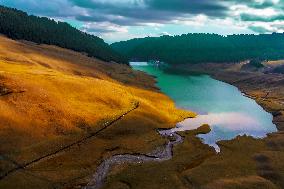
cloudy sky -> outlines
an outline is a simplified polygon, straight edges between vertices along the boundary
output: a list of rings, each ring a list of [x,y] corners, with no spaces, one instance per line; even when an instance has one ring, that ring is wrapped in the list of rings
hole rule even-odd
[[[187,33],[216,33],[224,35],[240,33],[261,33],[284,32],[284,0],[0,0],[0,4],[11,7],[23,10],[31,14],[42,16],[46,16],[54,19],[68,22],[73,26],[83,31],[99,36],[109,43],[132,38],[149,36],[172,35]]]

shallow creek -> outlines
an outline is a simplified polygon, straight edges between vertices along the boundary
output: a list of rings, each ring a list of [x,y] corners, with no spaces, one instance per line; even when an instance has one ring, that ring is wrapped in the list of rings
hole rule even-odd
[[[183,142],[183,138],[179,135],[175,133],[171,130],[160,130],[158,131],[162,136],[167,137],[171,137],[171,139],[167,144],[167,145],[159,149],[158,149],[154,152],[147,154],[122,154],[113,156],[105,160],[100,164],[92,178],[90,183],[84,188],[87,189],[96,189],[101,188],[107,176],[111,169],[112,168],[116,165],[118,165],[130,163],[143,163],[152,161],[156,161],[156,162],[168,160],[172,158],[173,154],[172,150],[174,145],[175,145],[179,144]]]

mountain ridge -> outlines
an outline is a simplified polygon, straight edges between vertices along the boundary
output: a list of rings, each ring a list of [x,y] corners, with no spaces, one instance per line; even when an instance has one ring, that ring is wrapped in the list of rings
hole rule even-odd
[[[120,53],[125,55],[130,60],[142,61],[157,60],[163,61],[167,63],[174,64],[206,63],[220,63],[237,62],[254,59],[267,60],[275,60],[284,58],[284,34],[280,33],[266,34],[255,35],[251,34],[246,34],[222,36],[217,34],[191,33],[192,34],[187,34],[172,36],[151,37],[131,39],[132,40],[118,42],[111,44],[111,47]]]
[[[114,51],[112,49],[104,40],[98,37],[81,31],[73,27],[66,22],[56,21],[52,19],[45,17],[41,17],[29,15],[25,12],[12,8],[5,7],[0,5],[0,32],[10,38],[18,40],[25,40],[30,41],[41,44],[55,45],[60,47],[69,49],[80,52],[84,52],[88,54],[88,56],[94,57],[106,61],[111,62],[115,62],[119,63],[128,64],[128,63],[125,57]]]

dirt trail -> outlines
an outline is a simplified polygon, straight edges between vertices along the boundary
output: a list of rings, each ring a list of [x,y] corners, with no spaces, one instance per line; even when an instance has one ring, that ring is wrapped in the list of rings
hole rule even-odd
[[[139,102],[134,102],[132,108],[115,119],[109,122],[104,123],[102,128],[93,133],[79,140],[65,146],[51,153],[45,155],[33,160],[21,165],[17,163],[15,168],[12,169],[1,175],[0,176],[0,180],[4,179],[6,177],[10,174],[21,169],[25,169],[25,168],[34,164],[38,162],[51,157],[61,152],[69,149],[74,146],[84,142],[89,139],[95,136],[124,117],[125,116],[139,107]],[[4,157],[3,155],[2,159]]]

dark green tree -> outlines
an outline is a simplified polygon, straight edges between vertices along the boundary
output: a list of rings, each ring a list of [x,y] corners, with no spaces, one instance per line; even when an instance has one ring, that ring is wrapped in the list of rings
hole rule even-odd
[[[112,61],[120,63],[128,63],[126,58],[116,52],[107,44],[100,38],[83,32],[75,28],[64,22],[58,22],[48,18],[43,17],[31,16],[24,12],[14,9],[0,6],[0,33],[1,33],[13,39],[21,39],[30,41],[41,44],[45,44],[56,45],[60,47],[71,49],[75,51],[84,52],[90,56],[95,57],[101,59],[105,61]]]
[[[212,62],[216,63],[235,62],[246,60],[258,59],[259,60],[275,60],[284,58],[284,34],[272,33],[274,34],[248,35],[235,35],[223,36],[215,34],[185,34],[177,36],[145,37],[147,38],[136,39],[115,43],[110,46],[117,51],[127,56],[129,60],[138,60],[140,61],[157,60],[163,61],[172,64],[205,63]]]

